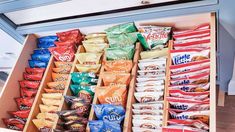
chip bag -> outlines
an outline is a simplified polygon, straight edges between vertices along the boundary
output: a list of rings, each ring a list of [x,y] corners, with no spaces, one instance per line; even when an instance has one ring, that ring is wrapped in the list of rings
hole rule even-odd
[[[92,105],[93,108],[97,118],[99,119],[97,120],[100,120],[112,122],[119,124],[122,122],[125,117],[125,111],[123,107],[119,105],[119,106],[108,104],[102,104],[98,105]]]
[[[55,41],[54,43],[57,47],[64,46],[74,46],[75,44],[75,42],[71,41]]]
[[[44,62],[48,62],[50,59],[51,55],[49,54],[32,54],[31,56],[32,60],[35,60]]]
[[[36,89],[30,89],[22,87],[21,86],[20,91],[21,97],[32,97],[36,96],[38,90]]]
[[[164,49],[159,49],[148,51],[142,51],[140,54],[141,59],[151,59],[161,57],[166,57],[168,52],[168,48],[162,48]]]
[[[98,99],[101,104],[107,104],[122,105],[124,107],[125,107],[127,98],[127,90],[125,85],[119,85],[121,86],[116,85],[112,85],[110,86],[98,87],[96,88],[96,92]]]
[[[207,72],[208,73],[204,73],[197,75],[186,78],[178,79],[170,80],[170,85],[181,85],[196,84],[205,84],[209,82],[209,73]]]
[[[23,131],[25,123],[23,120],[15,118],[3,118],[2,120],[4,124],[5,124],[7,128],[14,130]]]
[[[54,105],[49,106],[40,104],[39,107],[41,112],[44,113],[48,112],[49,113],[54,113],[59,110],[59,107],[57,106],[52,106]]]
[[[43,93],[42,96],[43,98],[48,99],[52,99],[59,100],[63,97],[61,93]]]
[[[141,109],[143,110],[136,109],[132,109],[134,115],[153,115],[156,116],[154,115],[159,116],[161,115],[162,117],[164,112],[162,111],[164,110],[155,110]]]
[[[15,98],[15,100],[19,109],[22,110],[28,110],[32,107],[34,99],[35,98],[28,97],[24,97],[26,98]]]
[[[134,45],[137,40],[137,36],[138,32],[134,32],[132,33],[113,34],[108,34],[107,39],[108,37],[109,45],[111,48],[118,47],[122,47]]]
[[[108,34],[106,35],[111,34],[118,34],[127,33],[136,32],[137,29],[136,28],[134,23],[123,23],[125,24],[121,24],[110,27],[106,29],[105,28],[105,32]]]
[[[96,33],[90,33],[85,36],[86,39],[99,38],[106,38],[106,36],[107,36],[105,32],[98,32]]]
[[[98,80],[99,79],[88,77],[78,77],[72,76],[72,82],[77,85],[87,86],[92,85],[96,85]]]
[[[133,64],[132,60],[116,60],[112,61],[105,61],[104,63],[104,67],[105,71],[112,72],[110,71],[115,72],[123,72],[130,73],[130,72],[132,69]]]
[[[97,38],[92,38],[82,41],[83,44],[95,44],[106,43],[107,42],[106,38],[102,37],[95,37]]]
[[[33,74],[23,73],[23,76],[25,80],[34,81],[38,81],[42,80],[43,75],[43,71],[42,73],[35,73]]]
[[[199,120],[186,120],[174,119],[170,119],[167,121],[169,125],[175,125],[188,126],[195,127],[199,129],[208,130],[209,130],[209,126],[201,121]]]
[[[88,101],[89,102],[91,102],[93,98],[95,89],[96,86],[89,86],[73,85],[74,84],[70,85],[70,88],[74,96],[76,96]]]
[[[159,121],[163,121],[163,116],[161,115],[133,115],[133,119],[142,120],[152,120]]]
[[[35,117],[38,119],[43,119],[51,121],[55,121],[56,120],[58,115],[54,113],[49,113],[45,112],[47,113],[40,113]]]
[[[112,85],[115,84],[113,85],[122,84],[128,86],[130,82],[130,73],[119,73],[107,72],[103,72],[102,75],[102,79],[105,87],[106,86]]]
[[[46,127],[51,128],[52,128],[55,123],[51,121],[44,119],[34,119],[32,120],[34,124],[38,129],[39,130]]]
[[[48,81],[47,86],[52,89],[62,90],[66,89],[64,88],[67,87],[68,83],[67,85],[67,81],[59,81],[55,82],[49,82]]]
[[[44,91],[47,93],[64,93],[64,90],[60,90],[52,88],[44,88]]]
[[[38,38],[38,42],[40,43],[47,42],[53,42],[57,40],[59,38],[56,36],[46,36]]]
[[[76,115],[79,116],[84,117],[88,117],[86,116],[90,114],[88,112],[81,109],[76,109],[78,110],[65,110],[57,112],[57,113],[59,116],[59,117],[63,119],[63,118]]]
[[[57,69],[58,68],[72,68],[73,62],[64,62],[58,61],[54,61],[54,63]]]
[[[32,68],[26,67],[25,69],[26,73],[31,74],[44,73],[45,69],[46,68]]]
[[[17,111],[9,111],[7,112],[15,118],[21,119],[26,122],[29,114],[30,112],[30,110],[21,110]]]
[[[69,77],[69,74],[63,74],[53,73],[52,71],[52,79],[54,82],[63,81],[67,81]]]
[[[83,39],[83,37],[79,29],[76,29],[67,31],[63,32],[59,32],[55,34],[58,36],[59,40],[60,41],[64,41],[62,42],[66,41],[70,41],[75,43],[80,44],[80,43]]]
[[[166,67],[166,60],[160,59],[159,60],[155,60],[147,62],[139,62],[138,65],[139,69],[142,70],[154,70],[165,69]]]
[[[54,57],[56,61],[68,62],[72,62],[74,59],[74,53],[75,55],[74,47],[72,46],[67,46],[69,47],[65,46],[59,46],[61,47],[57,47],[49,48],[49,49],[51,53]]]
[[[206,83],[208,84],[198,84],[200,85],[194,84],[180,85],[173,85],[169,87],[170,89],[175,90],[181,90],[187,92],[203,92],[208,91],[210,87],[210,83]]]
[[[132,60],[135,52],[134,45],[130,45],[132,46],[121,47],[107,48],[106,48],[105,52],[107,60]]]
[[[54,42],[50,42],[44,41],[46,42],[38,43],[37,46],[39,48],[48,48],[55,47],[55,46]]]
[[[61,100],[50,99],[42,98],[41,99],[44,105],[51,106],[59,106],[61,104]]]
[[[92,120],[94,121],[89,121],[89,127],[91,132],[101,132],[108,131],[117,132],[121,132],[122,130],[121,126],[119,126],[121,125],[113,122],[98,120]]]
[[[65,98],[65,100],[68,104],[71,110],[75,110],[80,109],[80,110],[85,112],[87,113],[89,112],[90,104],[91,101],[89,99],[89,102],[86,100],[79,97],[80,98],[76,97],[74,99],[74,96],[64,96]]]
[[[132,120],[133,126],[134,127],[146,128],[151,129],[157,129],[161,128],[163,123],[161,122],[163,121],[148,120],[144,120],[134,119]]]
[[[101,64],[94,65],[90,65],[76,64],[76,67],[79,72],[91,72],[98,73],[101,66]]]
[[[140,87],[136,87],[136,91],[139,92],[159,92],[164,91],[164,85],[160,85],[162,86],[148,86]]]
[[[46,68],[47,66],[47,62],[38,61],[36,60],[28,60],[28,61],[30,68]]]
[[[104,52],[105,49],[109,47],[110,46],[106,43],[103,43],[99,44],[83,44],[84,47],[87,53],[100,53]]]
[[[34,89],[38,89],[40,84],[41,83],[37,81],[33,81],[23,80],[24,81],[19,81],[20,85],[20,87],[30,88]]]
[[[52,68],[53,72],[61,74],[69,74],[71,70],[71,68],[69,67],[66,67],[62,68]]]
[[[46,48],[38,48],[40,49],[35,49],[34,52],[34,54],[50,54],[50,51]]]
[[[208,131],[200,129],[193,127],[178,125],[169,125],[167,126],[163,128],[162,127],[162,132],[208,132]]]
[[[153,102],[157,102],[163,100],[163,91],[159,92],[138,92],[134,93],[134,95],[138,102],[139,101],[141,103]]]
[[[103,54],[100,53],[79,53],[75,55],[78,60],[80,64],[90,65],[94,65],[99,64],[101,55]]]

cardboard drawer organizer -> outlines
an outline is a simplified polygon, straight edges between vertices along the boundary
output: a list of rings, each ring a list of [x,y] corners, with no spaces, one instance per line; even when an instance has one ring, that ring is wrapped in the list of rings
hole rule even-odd
[[[196,31],[195,27],[199,25],[207,23],[210,27],[209,34],[204,34],[209,40],[209,54],[207,54],[209,62],[209,70],[205,76],[209,76],[209,80],[207,80],[209,87],[209,91],[205,94],[210,96],[206,101],[205,105],[210,106],[206,108],[206,116],[200,117],[206,120],[210,132],[216,132],[216,17],[215,13],[203,13],[201,14],[195,14],[183,16],[179,16],[139,21],[135,21],[135,25],[152,25],[172,27],[173,29],[173,34],[175,30],[179,31],[180,30]],[[9,118],[8,111],[16,111],[17,107],[14,98],[20,96],[18,80],[22,80],[23,78],[22,74],[28,65],[28,60],[33,52],[37,45],[37,35],[31,35],[33,34],[27,36],[21,53],[4,87],[0,97],[0,118]],[[172,68],[185,62],[176,62],[172,59],[176,51],[174,50],[183,50],[178,48],[176,43],[177,35],[174,36],[168,43],[168,52],[166,57],[166,61],[164,81],[164,86],[162,102],[163,104],[161,121],[160,125],[164,129],[160,130],[166,132],[174,129],[168,129],[170,124],[175,121],[171,118],[182,119],[179,113],[188,111],[179,111],[176,113],[172,112],[173,107],[177,109],[178,105],[172,105],[172,98],[179,97],[185,93],[178,93],[179,91],[172,89],[172,84],[178,82],[174,82],[174,76],[172,73]],[[123,120],[123,131],[126,132],[136,131],[132,129],[133,127],[133,116],[135,115],[133,112],[133,104],[138,103],[135,97],[138,80],[137,82],[139,66],[138,65],[141,59],[140,54],[143,49],[140,42],[136,42],[135,51],[132,61],[133,65],[130,73],[130,81],[127,90],[127,95],[125,109],[125,117]],[[53,68],[55,68],[55,59],[51,57],[38,90],[28,118],[23,131],[28,132],[37,132],[38,130],[33,123],[33,119],[36,119],[36,117],[40,111],[39,105],[43,103],[41,99],[48,82],[52,82],[52,76]],[[100,61],[101,67],[97,76],[98,81],[96,87],[100,87],[104,86],[103,78],[104,78],[103,74],[106,73],[103,65],[106,60],[106,54],[103,54]],[[79,29],[84,34],[95,32],[102,32],[109,27],[117,24],[105,25],[95,27],[85,27]],[[69,86],[73,84],[71,78],[71,74],[70,74],[63,94],[71,97],[72,93]],[[59,106],[58,111],[68,110],[69,108],[63,97],[60,101],[61,103]],[[88,118],[89,121],[94,120],[98,120],[92,106]],[[79,60],[75,57],[70,73],[77,72],[76,64],[79,64]],[[61,120],[58,115],[53,123],[53,129],[59,128],[58,124],[62,121]],[[85,53],[86,51],[83,45],[79,45],[78,49],[76,54]],[[99,100],[96,93],[93,98],[92,104],[100,104]],[[0,131],[7,130],[1,119],[0,124]],[[184,32],[175,32],[179,36],[182,41],[184,40]],[[86,126],[86,131],[90,131],[89,125]],[[197,73],[196,76],[199,74],[198,71],[192,71]],[[200,52],[200,47],[199,49],[194,52]],[[186,80],[191,80],[189,76]],[[206,52],[204,48],[203,52]],[[136,117],[141,117],[137,115]]]

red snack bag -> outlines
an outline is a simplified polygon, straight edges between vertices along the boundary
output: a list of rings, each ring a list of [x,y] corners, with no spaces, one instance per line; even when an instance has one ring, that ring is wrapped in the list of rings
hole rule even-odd
[[[210,67],[210,59],[205,59],[205,60],[190,62],[185,64],[173,65],[170,66],[171,75],[185,72],[195,71],[200,70],[205,67]]]
[[[187,30],[183,30],[173,31],[173,33],[174,35],[181,34],[194,31],[199,30],[203,30],[210,29],[210,24],[208,23],[203,23],[205,24],[201,24],[192,29]]]
[[[208,98],[209,98],[209,93],[210,93],[209,91],[203,92],[186,92],[179,90],[169,90],[169,92],[170,96],[180,98],[189,99],[200,100],[204,100]]]
[[[62,46],[58,47],[55,47],[49,48],[50,51],[53,56],[54,56],[55,60],[65,62],[70,62],[74,60],[74,58],[75,52],[73,47],[72,46],[66,47],[68,46]]]
[[[74,46],[75,44],[75,42],[71,41],[55,41],[54,43],[57,47],[62,46]]]
[[[75,43],[80,44],[83,39],[83,37],[79,29],[74,29],[76,30],[72,30],[63,32],[56,33],[56,34],[59,38],[59,40],[64,42],[65,41],[70,41]]]
[[[198,29],[200,30],[196,30],[184,32],[173,35],[173,38],[176,40],[188,39],[193,38],[200,37],[208,35],[210,35],[210,29]]]
[[[48,93],[64,93],[64,90],[62,90],[51,88],[44,88],[45,92]]]
[[[166,122],[168,122],[168,124],[173,125],[179,125],[186,126],[195,127],[199,129],[208,130],[209,130],[209,126],[201,121],[199,120],[186,120],[174,119],[170,119]]]
[[[42,80],[43,74],[44,73],[32,73],[34,74],[23,73],[23,75],[25,80],[34,81],[38,81]]]
[[[19,81],[20,85],[20,87],[32,88],[33,89],[38,89],[38,88],[40,84],[40,82],[39,81],[35,81],[21,80],[23,81]]]
[[[22,87],[20,89],[21,97],[32,97],[36,96],[37,92],[37,89],[30,89]]]
[[[34,98],[26,97],[24,98],[15,98],[15,100],[19,109],[22,110],[29,110],[31,108],[33,104]]]
[[[170,89],[175,90],[181,90],[187,92],[201,92],[208,91],[210,87],[210,83],[206,83],[208,84],[202,84],[198,85],[194,84],[180,85],[176,85],[170,86]]]
[[[4,118],[2,119],[7,128],[14,130],[23,131],[23,130],[25,123],[25,122],[19,119],[15,118]]]
[[[26,67],[25,70],[28,74],[30,74],[43,73],[45,70],[45,68],[32,68]]]
[[[163,127],[162,132],[207,132],[207,131],[200,129],[192,127],[185,126],[175,125],[169,125],[165,127]]]
[[[26,122],[27,119],[30,112],[30,110],[23,110],[19,111],[8,111],[10,112],[7,112],[15,118],[21,119]]]

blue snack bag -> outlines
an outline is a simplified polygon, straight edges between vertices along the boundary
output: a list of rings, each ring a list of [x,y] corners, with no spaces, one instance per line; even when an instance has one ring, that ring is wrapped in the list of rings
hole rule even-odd
[[[41,49],[36,49],[34,50],[34,54],[50,54],[50,53],[49,49],[45,48],[39,48]]]
[[[120,124],[117,124],[113,122],[98,120],[92,120],[94,121],[89,121],[89,125],[90,129],[91,132],[120,132],[122,131],[121,128]]]
[[[122,106],[118,106],[109,104],[102,104],[98,105],[93,105],[94,110],[97,118],[100,120],[112,122],[119,124],[120,124],[125,117],[125,111],[123,107]]]
[[[31,56],[32,60],[36,60],[44,62],[48,62],[50,59],[50,54],[32,54]]]
[[[38,38],[38,42],[40,43],[47,42],[53,42],[59,39],[58,38],[57,36],[44,36],[46,37],[42,37]]]
[[[54,42],[41,42],[43,43],[38,43],[37,46],[39,48],[46,48],[55,47],[55,46]]]
[[[45,62],[33,60],[28,60],[30,68],[46,68],[47,67],[47,63]]]

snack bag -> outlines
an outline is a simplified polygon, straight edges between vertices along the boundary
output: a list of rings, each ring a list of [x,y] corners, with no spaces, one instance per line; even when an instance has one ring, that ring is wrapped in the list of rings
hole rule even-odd
[[[45,69],[46,68],[32,68],[26,67],[25,69],[26,73],[31,74],[44,73]]]
[[[52,71],[52,79],[54,82],[63,81],[67,81],[69,77],[69,74],[63,74],[53,73]]]
[[[138,103],[132,104],[133,108],[139,110],[159,110],[163,109],[163,102],[158,102],[154,103]]]
[[[64,93],[64,90],[60,90],[52,88],[44,88],[44,91],[47,93]]]
[[[201,49],[205,48],[203,49],[210,47],[210,35],[200,38],[196,38],[183,40],[174,41],[174,49],[179,50],[179,49],[183,49],[198,48],[203,48]]]
[[[173,110],[177,112],[192,111],[196,111],[209,110],[209,108],[210,106],[208,101],[200,101],[192,99],[186,99],[171,97],[167,97],[168,102],[169,100],[171,110]]]
[[[209,82],[209,73],[204,73],[190,77],[181,79],[170,80],[170,85],[180,85],[195,84],[205,84]]]
[[[169,110],[169,112],[171,116],[171,118],[176,119],[186,120],[188,119],[195,120],[199,120],[206,124],[209,124],[209,114],[210,112],[208,110],[204,111],[188,111],[180,113],[177,113],[171,110]]]
[[[98,73],[101,66],[101,64],[94,65],[90,65],[76,64],[76,67],[79,72],[91,72]]]
[[[163,99],[163,92],[138,92],[134,93],[134,95],[138,102],[143,103],[151,102],[155,102],[159,101]]]
[[[134,45],[130,45],[132,46],[121,47],[107,48],[106,48],[105,52],[107,60],[132,60],[135,52]]]
[[[108,72],[104,72],[102,75],[102,79],[105,87],[106,86],[112,85],[115,84],[113,85],[122,84],[128,86],[128,85],[130,82],[130,73],[118,73]]]
[[[38,48],[40,49],[35,49],[33,53],[36,54],[50,54],[50,51],[46,48]]]
[[[140,70],[136,71],[138,72],[140,76],[151,76],[149,75],[154,76],[156,75],[163,76],[165,77],[165,71],[167,70],[163,69],[159,69],[161,70]]]
[[[54,113],[40,113],[35,117],[38,119],[43,119],[47,120],[54,121],[56,120],[58,115]]]
[[[176,40],[182,40],[186,39],[197,38],[206,36],[210,35],[210,29],[202,29],[204,30],[199,30],[187,32],[173,35],[173,38]]]
[[[136,91],[139,92],[163,92],[164,90],[164,85],[160,85],[162,86],[150,86],[140,87],[136,87]]]
[[[73,42],[77,44],[81,44],[80,43],[83,39],[83,37],[79,29],[76,29],[67,31],[63,32],[59,32],[55,34],[59,37],[59,41],[64,41],[62,42],[66,41],[70,41]]]
[[[162,121],[147,120],[142,120],[134,119],[132,120],[133,126],[134,127],[146,128],[151,129],[157,129],[162,127]]]
[[[196,25],[193,29],[181,30],[177,30],[173,31],[173,34],[176,35],[186,33],[193,32],[191,31],[205,30],[210,29],[210,24],[208,23],[204,23],[202,24],[201,24],[197,26]]]
[[[194,49],[178,50],[172,50],[170,51],[173,64],[175,65],[188,63],[189,62],[198,61],[202,60],[209,59],[210,53],[210,48],[206,48],[208,49],[202,49],[204,50],[198,49]]]
[[[75,42],[71,41],[55,41],[54,43],[57,47],[64,46],[75,46],[76,45]]]
[[[135,132],[162,132],[162,128],[152,129],[145,128],[137,127],[132,127],[132,131]]]
[[[61,93],[43,93],[42,96],[43,98],[48,99],[52,99],[59,100],[63,97]]]
[[[166,61],[161,59],[160,60],[156,60],[147,62],[141,62],[143,63],[139,62],[138,65],[138,66],[140,70],[154,70],[165,69],[166,67]]]
[[[88,77],[92,78],[96,78],[96,74],[92,72],[75,72],[71,73],[71,75],[72,77],[77,79],[80,78]]]
[[[20,91],[21,97],[32,97],[36,96],[37,92],[37,89],[30,89],[22,87],[21,86]]]
[[[65,62],[55,61],[54,63],[57,69],[58,68],[66,68],[64,67],[68,68],[66,67],[71,68],[72,68],[73,62]]]
[[[113,34],[108,34],[107,39],[108,37],[109,45],[111,48],[118,47],[122,47],[134,45],[137,40],[137,36],[138,32],[134,32],[132,33]]]
[[[208,130],[209,130],[209,126],[201,121],[199,120],[186,120],[174,119],[170,119],[166,122],[168,122],[168,124],[173,125],[179,125],[186,126],[195,127],[199,129]]]
[[[54,42],[45,42],[47,41],[40,43],[37,44],[38,49],[39,48],[48,48],[55,47],[55,46]]]
[[[85,36],[86,39],[99,38],[106,38],[106,36],[107,36],[105,32],[98,32],[96,33],[90,33]]]
[[[78,60],[80,64],[90,65],[94,65],[99,64],[101,55],[103,54],[100,53],[79,53],[75,55]]]
[[[86,44],[84,43],[83,45],[87,53],[103,53],[105,49],[109,47],[110,46],[106,43],[94,44]]]
[[[64,90],[65,88],[66,86],[67,88],[68,83],[67,85],[67,81],[59,81],[55,82],[48,82],[47,85],[49,88],[59,90]]]
[[[51,106],[59,106],[61,104],[61,100],[50,99],[42,98],[41,99],[44,105]]]
[[[81,109],[76,109],[78,110],[66,110],[57,112],[57,113],[60,117],[60,118],[64,119],[63,118],[76,115],[78,116],[85,117],[90,114],[86,112],[88,111],[85,111]]]
[[[7,128],[14,130],[21,131],[23,131],[25,123],[25,122],[19,119],[15,118],[3,118],[2,120],[4,124],[5,124]]]
[[[163,116],[161,115],[132,115],[133,117],[133,119],[142,120],[150,120],[159,121],[163,121]]]
[[[184,64],[175,65],[171,65],[170,67],[171,75],[174,74],[182,73],[187,72],[194,71],[198,71],[206,67],[210,67],[210,59],[204,59],[206,60],[195,61]]]
[[[134,23],[123,23],[125,24],[121,24],[110,27],[104,31],[108,34],[106,35],[113,34],[118,34],[127,33],[136,32],[137,29],[136,28]]]
[[[160,81],[149,81],[140,83],[136,83],[136,86],[139,87],[153,86],[157,86],[164,85],[164,81],[162,80],[158,80]]]
[[[25,98],[15,98],[15,100],[19,109],[22,110],[28,110],[32,107],[34,99],[34,98],[27,97]]]
[[[109,131],[114,132],[121,132],[122,130],[121,125],[113,122],[98,120],[91,120],[93,121],[89,121],[89,127],[91,132],[102,132],[106,131],[105,132]]]
[[[102,104],[98,105],[92,105],[94,109],[96,116],[98,119],[99,120],[107,121],[112,122],[119,124],[122,122],[125,117],[125,111],[123,107],[119,105],[119,106],[108,104]]]
[[[167,126],[163,128],[162,127],[162,132],[208,132],[208,131],[200,129],[193,127],[186,126],[174,125],[169,125]]]
[[[175,90],[181,90],[187,92],[203,92],[208,91],[210,87],[210,83],[206,83],[208,84],[198,84],[200,85],[194,84],[180,85],[174,85],[170,86],[170,89]]]
[[[96,85],[98,80],[98,79],[93,78],[89,77],[76,77],[72,76],[72,82],[77,85],[88,86],[92,85]]]
[[[28,60],[28,61],[30,68],[46,68],[47,66],[47,62],[38,61],[36,60]]]
[[[65,100],[65,102],[71,107],[69,108],[73,110],[80,109],[88,113],[90,106],[90,102],[91,102],[89,99],[89,103],[87,99],[84,99],[80,97],[70,96],[64,96]]]
[[[111,86],[98,87],[96,88],[96,92],[98,99],[101,104],[106,104],[121,105],[125,107],[126,103],[127,94],[127,90],[125,85],[121,85],[119,86],[115,85],[111,85]]]
[[[25,80],[34,81],[38,81],[42,80],[43,75],[43,71],[42,73],[37,73],[33,74],[23,73],[23,76]]]
[[[140,110],[136,109],[132,109],[133,113],[136,115],[152,115],[156,116],[154,115],[158,116],[161,115],[162,117],[163,113],[163,110],[152,110],[144,109]]]
[[[50,56],[52,55],[48,54],[32,54],[31,56],[32,60],[35,60],[44,62],[48,62],[50,60]]]
[[[53,113],[59,110],[59,107],[57,106],[52,106],[54,105],[49,106],[40,104],[39,107],[41,112],[44,113],[48,112],[49,113]]]
[[[38,129],[39,130],[46,127],[48,128],[52,128],[54,124],[54,122],[44,119],[34,119],[32,120],[34,124]]]
[[[167,58],[165,57],[157,57],[159,58],[155,58],[151,59],[152,58],[148,59],[143,59],[137,61],[140,63],[144,63],[158,61],[162,61],[166,62]]]
[[[17,111],[9,111],[7,112],[15,118],[21,119],[26,122],[29,114],[30,112],[30,110],[21,110]]]
[[[170,96],[175,97],[187,99],[201,100],[205,100],[205,99],[209,98],[209,91],[203,92],[186,92],[179,90],[169,90],[169,92]]]
[[[65,67],[63,68],[52,68],[53,72],[61,74],[69,74],[71,70],[71,67]]]
[[[56,61],[68,62],[72,62],[73,61],[75,52],[73,47],[72,46],[66,47],[68,46],[59,46],[61,47],[57,47],[49,48],[49,49],[51,53],[54,57]]]
[[[158,77],[150,77],[152,76],[148,77],[149,76],[145,77],[139,76],[141,77],[138,77],[136,78],[138,83],[150,81],[156,81],[163,80],[166,78],[162,76]]]
[[[40,84],[41,83],[37,81],[33,81],[23,80],[24,81],[19,81],[20,87],[30,88],[34,89],[38,89],[38,88]]]
[[[158,49],[162,49],[166,44],[170,38],[171,27],[167,27],[151,26],[140,26],[138,29],[140,33],[137,35],[139,40],[141,43],[144,49],[145,50]]]
[[[86,125],[88,121],[86,120],[88,119],[85,119],[81,121],[72,121],[59,123],[59,125],[64,127],[66,131],[67,130],[69,131],[84,132],[86,129]]]
[[[89,86],[73,85],[74,84],[70,85],[70,88],[74,96],[76,96],[88,101],[89,102],[91,102],[93,98],[94,94],[95,87],[97,86],[93,85],[95,86]]]
[[[71,115],[69,116],[63,117],[62,119],[67,122],[70,121],[79,121],[86,120],[88,119],[77,115]]]
[[[46,36],[38,38],[38,42],[40,43],[47,42],[53,42],[57,40],[59,38],[56,36]]]
[[[110,71],[115,72],[123,72],[130,73],[131,69],[132,71],[133,64],[132,60],[115,60],[113,61],[105,61],[104,63],[104,67],[105,71],[109,71],[110,73]]]
[[[168,50],[168,48],[162,48],[164,49],[159,49],[148,51],[142,51],[140,54],[141,59],[151,59],[161,57],[163,57],[167,56]]]

